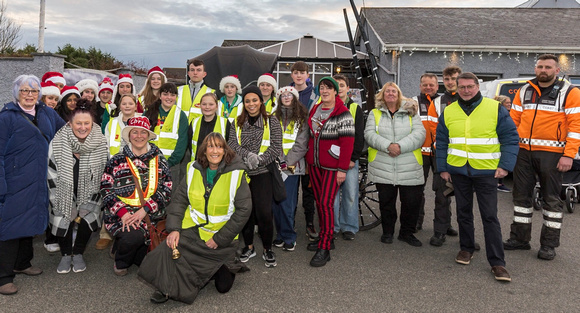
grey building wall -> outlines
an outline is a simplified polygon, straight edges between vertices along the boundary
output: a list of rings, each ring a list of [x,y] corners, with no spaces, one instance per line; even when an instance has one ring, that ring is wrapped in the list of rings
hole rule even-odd
[[[26,74],[31,74],[36,76],[40,79],[45,72],[52,71],[63,72],[64,68],[64,62],[65,56],[48,53],[34,53],[32,57],[4,57],[0,58],[0,106],[3,106],[5,103],[13,101],[12,91],[13,87],[13,82],[19,75]]]

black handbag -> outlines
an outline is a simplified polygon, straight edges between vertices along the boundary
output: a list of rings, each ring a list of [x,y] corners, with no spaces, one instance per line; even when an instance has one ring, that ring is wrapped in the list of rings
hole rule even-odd
[[[273,197],[276,202],[281,202],[287,198],[284,181],[283,181],[280,168],[277,160],[273,162],[269,163],[266,167],[270,173],[272,178],[272,185]]]

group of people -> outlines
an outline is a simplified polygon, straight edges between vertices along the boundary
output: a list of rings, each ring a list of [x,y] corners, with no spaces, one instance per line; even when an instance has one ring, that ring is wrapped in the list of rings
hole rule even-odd
[[[539,259],[554,259],[562,221],[562,201],[558,198],[562,172],[567,171],[580,146],[579,91],[560,77],[557,57],[542,54],[536,64],[536,78],[520,89],[509,112],[502,98],[494,100],[481,96],[478,77],[453,65],[443,70],[444,94],[438,95],[438,76],[426,72],[420,79],[420,96],[407,99],[395,83],[387,82],[375,96],[376,107],[365,118],[361,108],[348,97],[349,81],[344,75],[323,77],[315,87],[309,77],[307,63],[299,61],[291,67],[292,84],[279,88],[273,75],[266,73],[257,78],[257,86],[242,87],[237,75],[223,77],[219,85],[221,98],[203,81],[207,73],[203,61],[195,59],[187,63],[188,84],[178,87],[168,81],[159,66],[150,69],[145,87],[136,95],[131,75],[121,74],[115,84],[107,77],[100,84],[88,78],[68,87],[61,73],[49,72],[41,80],[32,75],[21,75],[14,81],[13,100],[0,113],[0,195],[0,293],[8,295],[19,291],[13,282],[15,274],[40,275],[42,270],[32,265],[32,236],[46,232],[45,247],[51,252],[61,251],[57,273],[82,272],[87,268],[83,255],[93,231],[100,231],[97,249],[110,249],[115,275],[125,276],[132,265],[140,266],[137,274],[156,288],[150,301],[161,304],[171,298],[191,304],[201,289],[212,279],[219,293],[231,290],[237,272],[246,270],[244,263],[257,255],[254,234],[256,224],[265,266],[274,268],[278,263],[273,246],[289,252],[296,250],[295,216],[300,187],[310,251],[316,251],[309,263],[314,267],[326,266],[337,237],[353,241],[358,231],[358,165],[367,143],[369,179],[377,184],[382,222],[381,243],[393,244],[397,216],[397,196],[401,201],[398,239],[414,247],[423,243],[413,235],[422,228],[425,206],[424,187],[431,171],[435,195],[432,246],[443,246],[447,236],[460,236],[460,250],[454,261],[467,265],[480,245],[474,241],[473,192],[477,194],[484,232],[486,254],[496,280],[512,281],[505,267],[504,250],[529,249],[534,172],[540,177],[545,210]],[[514,221],[509,239],[503,243],[497,212],[497,191],[503,184],[497,180],[514,171]],[[164,225],[168,239],[152,250],[151,233]],[[456,197],[459,232],[451,226],[451,198]],[[319,232],[314,226],[314,206],[318,212]],[[244,245],[238,247],[240,234]]]

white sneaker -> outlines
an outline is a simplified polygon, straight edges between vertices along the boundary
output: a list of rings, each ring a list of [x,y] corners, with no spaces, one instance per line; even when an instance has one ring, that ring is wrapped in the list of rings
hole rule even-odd
[[[44,244],[45,249],[49,252],[51,253],[55,252],[59,252],[60,251],[60,247],[57,242],[52,244]]]

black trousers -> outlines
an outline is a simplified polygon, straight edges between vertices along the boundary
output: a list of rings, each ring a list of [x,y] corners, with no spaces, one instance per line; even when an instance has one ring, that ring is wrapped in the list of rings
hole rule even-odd
[[[407,186],[384,184],[377,183],[376,187],[378,191],[380,212],[382,220],[383,234],[388,235],[393,235],[395,225],[397,218],[396,202],[398,194],[400,196],[401,206],[400,221],[401,225],[399,233],[402,237],[412,234],[415,229],[422,199],[423,185],[413,186]]]
[[[273,196],[271,175],[270,172],[253,176],[252,175],[249,185],[252,197],[252,212],[250,218],[243,228],[242,233],[244,240],[246,246],[253,245],[254,230],[254,226],[258,224],[258,232],[263,244],[263,248],[267,250],[271,249],[273,238],[273,215],[272,206]]]
[[[444,235],[451,226],[451,217],[452,215],[450,206],[451,204],[451,199],[443,194],[445,190],[445,181],[440,176],[436,169],[435,157],[423,155],[423,170],[425,182],[424,187],[426,186],[427,179],[429,175],[429,171],[433,173],[432,190],[435,191],[434,220],[433,220],[434,232],[443,233]],[[417,224],[422,225],[424,220],[425,210],[425,196],[423,195]]]
[[[309,174],[304,174],[306,175],[301,175],[300,182],[301,180],[302,198],[302,204],[304,211],[306,224],[313,224],[315,211],[315,207],[314,205],[315,201],[314,194],[312,188],[310,184],[310,179]]]
[[[81,223],[78,225],[76,237],[74,241],[74,248],[73,245],[73,233],[75,222],[71,222],[68,229],[67,233],[65,237],[56,237],[60,248],[61,255],[74,255],[83,254],[90,239],[92,232],[87,222],[83,219],[81,219]]]
[[[15,275],[13,271],[16,270],[23,270],[32,266],[31,261],[33,258],[33,237],[27,237],[23,238],[19,238],[5,241],[0,241],[0,286],[13,282]]]
[[[136,230],[131,228],[130,231],[121,231],[116,235],[112,250],[115,254],[115,262],[117,269],[124,269],[129,267],[134,264],[140,266],[147,253],[148,247],[146,244],[144,233],[140,228]]]
[[[236,275],[229,270],[226,265],[222,265],[218,270],[212,277],[211,280],[214,280],[215,286],[219,293],[227,293],[232,287],[235,280]]]
[[[492,176],[477,176],[451,175],[455,195],[457,203],[457,219],[459,227],[459,232],[460,246],[461,250],[473,253],[475,249],[473,203],[473,193],[475,190],[483,226],[485,241],[487,260],[491,266],[505,266],[504,252],[502,239],[501,228],[497,215],[497,180]]]
[[[544,222],[541,230],[540,241],[541,245],[556,247],[560,246],[560,234],[563,218],[563,202],[560,197],[560,193],[562,188],[562,173],[557,170],[557,165],[563,154],[543,151],[530,151],[520,148],[513,174],[513,183],[514,221],[511,226],[510,238],[523,242],[529,242],[531,239],[532,217],[533,212],[532,197],[537,175],[539,179],[541,188],[541,193],[543,200],[543,216]]]

